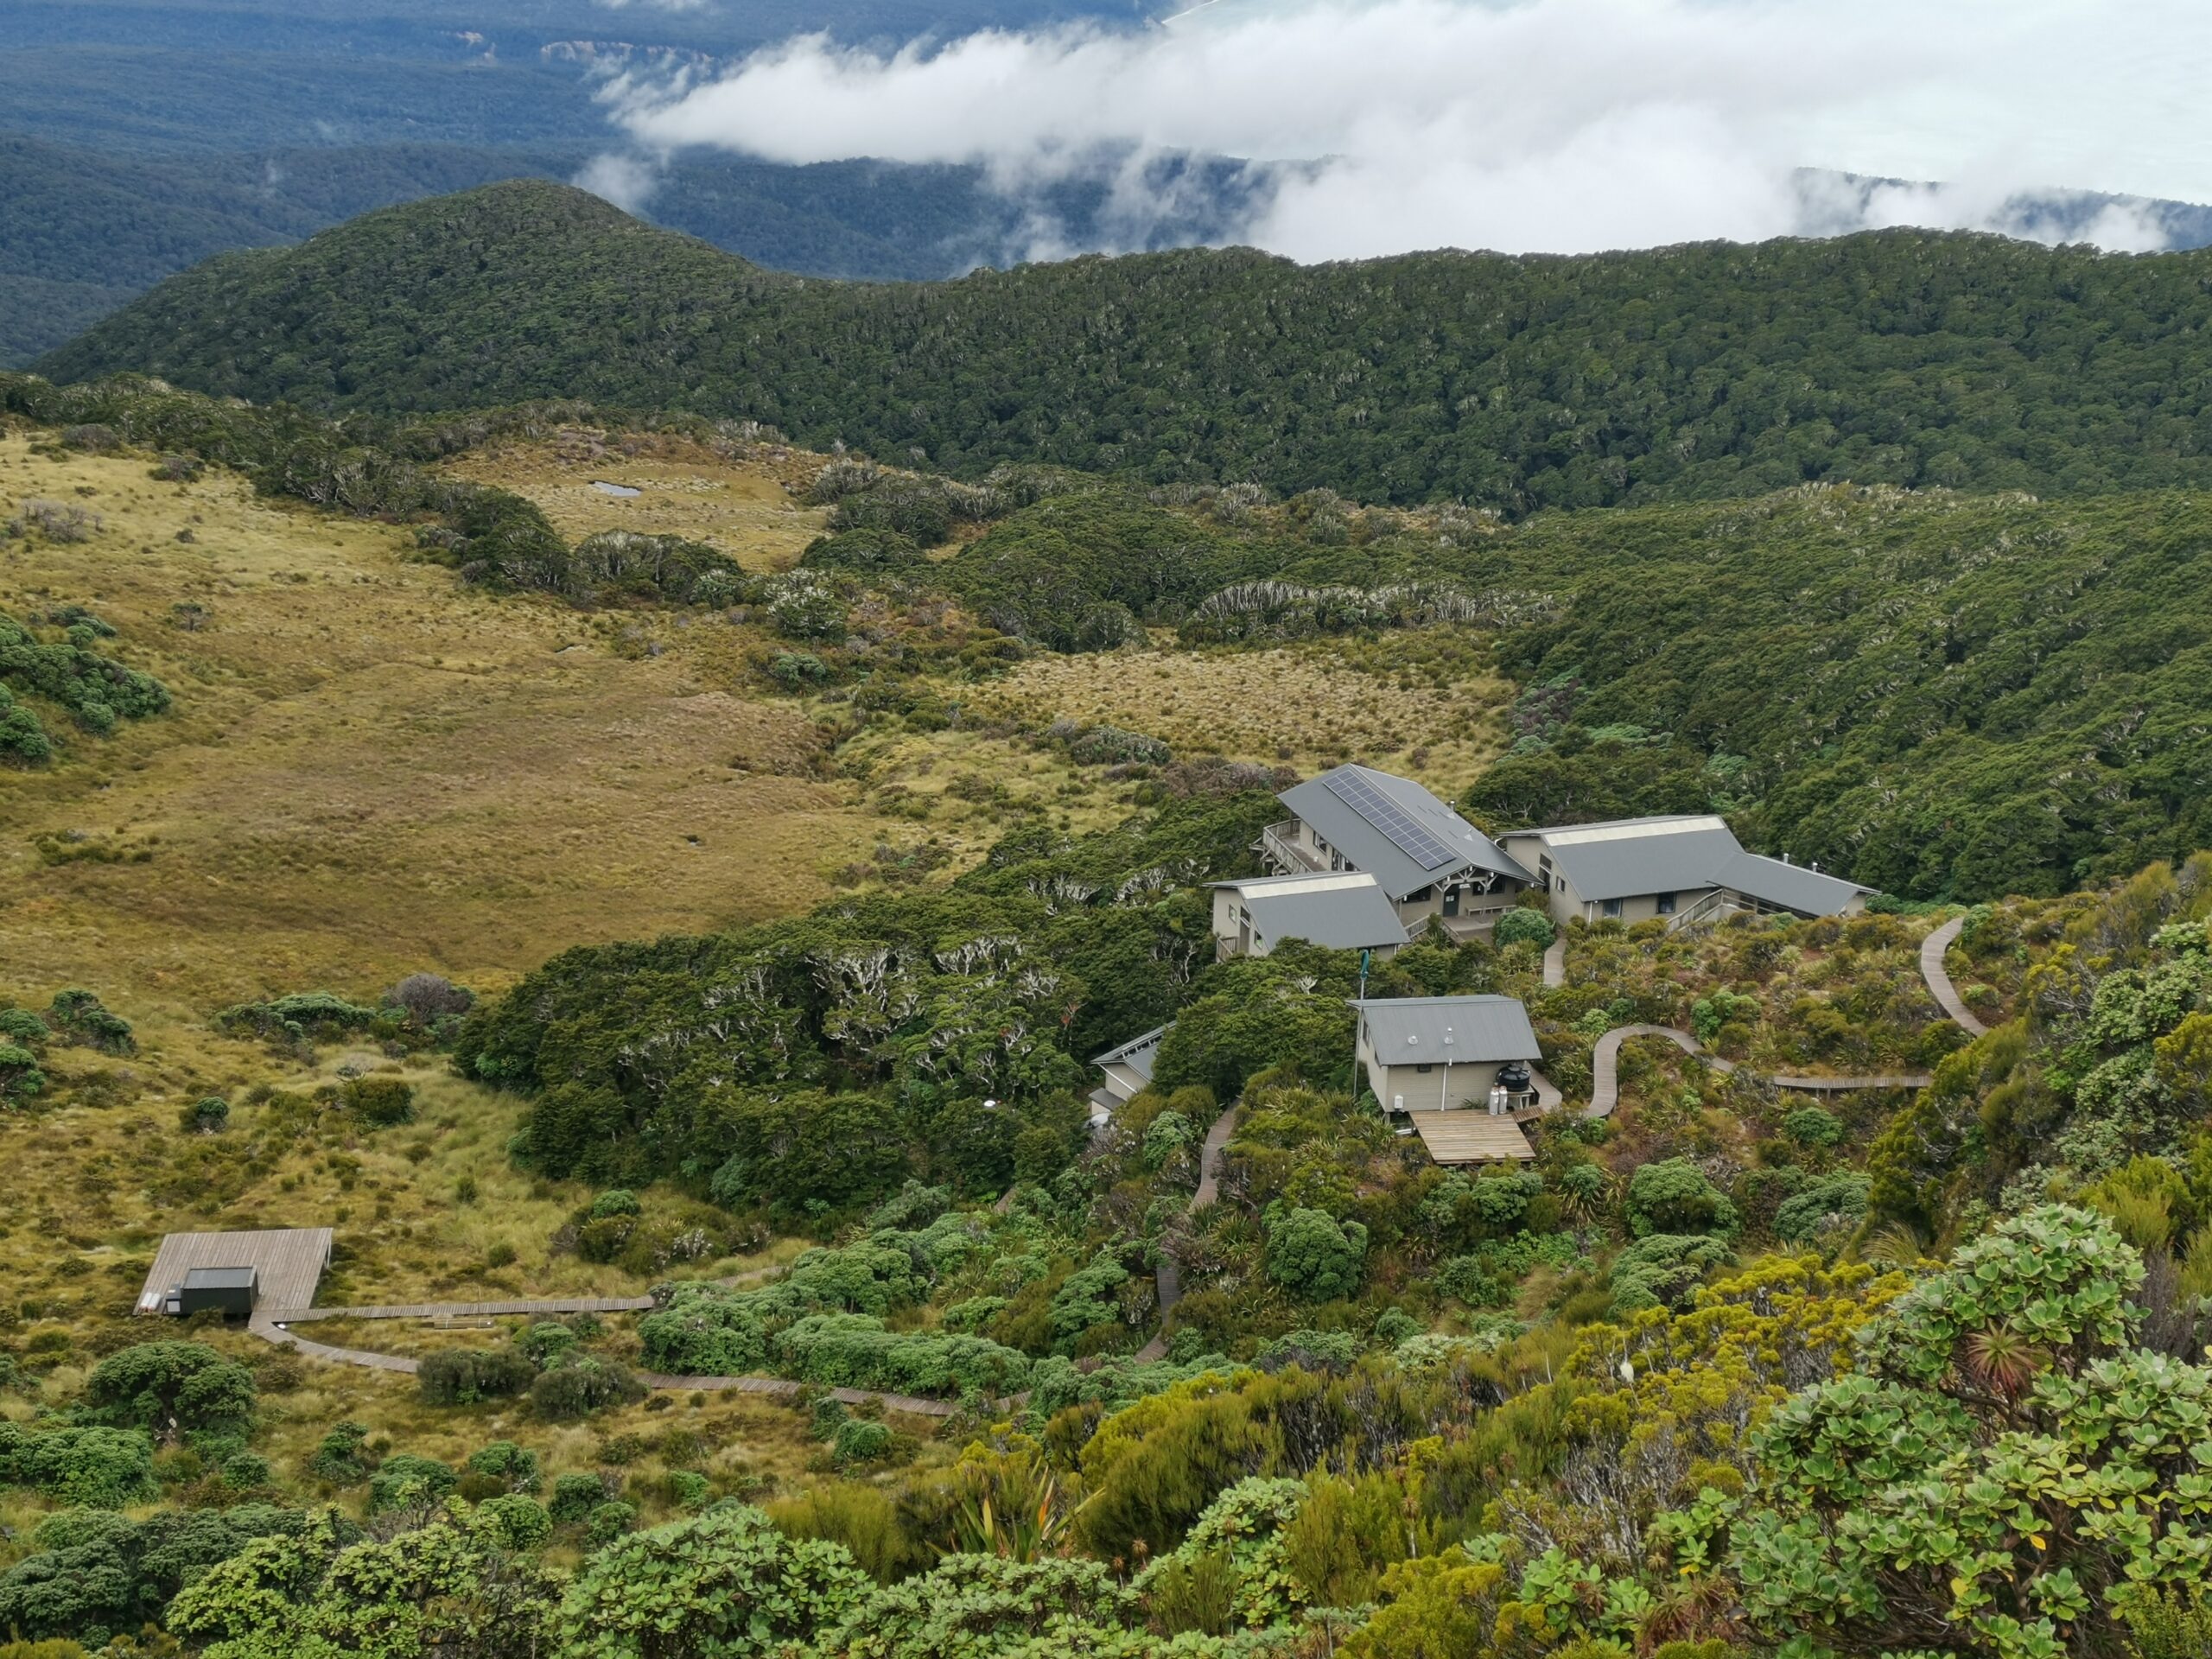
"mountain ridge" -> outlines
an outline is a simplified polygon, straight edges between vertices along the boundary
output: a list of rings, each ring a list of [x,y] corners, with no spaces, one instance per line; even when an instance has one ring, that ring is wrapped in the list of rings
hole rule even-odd
[[[370,213],[289,249],[222,257],[170,280],[35,365],[57,380],[138,370],[206,392],[333,410],[448,410],[556,396],[767,422],[817,448],[839,443],[965,476],[1006,461],[1040,461],[1166,482],[1251,479],[1287,493],[1319,485],[1370,502],[1455,499],[1507,512],[1750,494],[1816,480],[2041,491],[2212,486],[2212,342],[2196,326],[2212,252],[2118,257],[1980,234],[1905,231],[1575,257],[1434,252],[1312,267],[1244,248],[1084,257],[925,284],[856,284],[787,277],[635,219],[578,189],[518,180]]]

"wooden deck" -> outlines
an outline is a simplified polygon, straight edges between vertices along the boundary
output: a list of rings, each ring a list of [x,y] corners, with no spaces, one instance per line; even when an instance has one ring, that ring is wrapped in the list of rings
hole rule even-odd
[[[1484,1110],[1417,1111],[1408,1115],[1434,1162],[1443,1166],[1533,1160],[1535,1152],[1517,1122],[1511,1116],[1492,1116]]]
[[[137,1309],[141,1313],[159,1313],[163,1298],[194,1269],[251,1266],[257,1271],[257,1306],[278,1308],[310,1306],[331,1255],[333,1234],[328,1228],[227,1232],[173,1234],[164,1236],[141,1293]]]

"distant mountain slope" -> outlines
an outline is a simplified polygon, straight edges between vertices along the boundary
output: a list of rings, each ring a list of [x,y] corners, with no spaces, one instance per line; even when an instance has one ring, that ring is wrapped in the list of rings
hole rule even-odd
[[[356,144],[194,156],[128,156],[0,133],[0,366],[19,365],[65,342],[150,286],[219,252],[289,242],[372,209],[514,177],[569,178],[590,158],[589,148],[541,149],[441,144]],[[1030,238],[1029,214],[1041,207],[1076,241],[1103,237],[1109,186],[1103,178],[1068,180],[1020,203],[992,192],[977,168],[855,162],[791,167],[703,151],[671,163],[652,200],[655,219],[772,269],[864,280],[934,280],[1007,259]],[[1162,243],[1217,236],[1245,200],[1239,167],[1212,164],[1201,189],[1178,191],[1196,212],[1158,227]],[[1191,168],[1162,162],[1187,185]]]
[[[836,441],[971,474],[1002,459],[1036,459],[1161,480],[1250,477],[1287,492],[1322,485],[1373,501],[1452,497],[1509,511],[1751,494],[1811,479],[2072,492],[2212,482],[2211,253],[2120,257],[1982,237],[1904,232],[1565,258],[1436,253],[1309,269],[1241,250],[1084,259],[924,286],[860,287],[779,277],[556,185],[518,181],[372,214],[289,250],[226,256],[168,283],[40,365],[58,378],[137,368],[205,391],[330,408],[452,409],[550,395],[765,419],[817,446]]]

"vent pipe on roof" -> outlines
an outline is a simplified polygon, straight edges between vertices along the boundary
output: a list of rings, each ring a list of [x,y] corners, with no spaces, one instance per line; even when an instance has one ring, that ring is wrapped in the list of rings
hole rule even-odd
[[[1782,856],[1782,861],[1786,865],[1791,863],[1791,856],[1789,853],[1785,851]]]

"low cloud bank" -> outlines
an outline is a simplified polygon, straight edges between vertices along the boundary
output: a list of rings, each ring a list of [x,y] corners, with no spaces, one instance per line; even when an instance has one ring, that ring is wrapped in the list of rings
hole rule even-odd
[[[1235,237],[1306,261],[1447,245],[1560,252],[1912,224],[1989,230],[2136,251],[2166,245],[2167,225],[2148,203],[2041,189],[2058,177],[2133,188],[2164,166],[2196,102],[2164,83],[2212,38],[2212,21],[2165,0],[1379,0],[1226,1],[1141,30],[994,31],[876,51],[808,35],[756,53],[717,74],[627,73],[610,76],[601,93],[630,149],[601,163],[605,179],[636,205],[651,185],[651,158],[702,145],[789,163],[861,158],[973,165],[1016,200],[1072,174],[1111,178],[1122,245],[1142,245],[1190,204],[1147,194],[1159,156],[1245,157],[1251,169]],[[1033,253],[1068,252],[1040,216]],[[2130,59],[2125,42],[2159,40],[2157,56]]]

